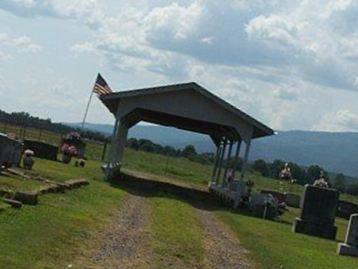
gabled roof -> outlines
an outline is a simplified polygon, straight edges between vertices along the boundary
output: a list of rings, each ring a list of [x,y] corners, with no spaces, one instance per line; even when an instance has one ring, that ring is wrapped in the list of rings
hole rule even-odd
[[[217,104],[235,115],[239,117],[246,122],[254,127],[254,137],[260,137],[272,135],[274,134],[274,131],[270,128],[247,114],[241,110],[235,107],[219,97],[210,92],[196,83],[193,82],[178,84],[155,87],[145,88],[132,90],[128,90],[119,92],[112,93],[101,97],[102,102],[111,110],[110,105],[114,100],[122,99],[122,98],[139,96],[157,94],[176,91],[185,90],[191,89],[210,99]]]

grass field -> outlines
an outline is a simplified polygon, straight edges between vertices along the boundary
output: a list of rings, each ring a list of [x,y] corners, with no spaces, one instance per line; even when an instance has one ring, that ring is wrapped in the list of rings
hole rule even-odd
[[[292,233],[292,222],[299,213],[298,209],[290,208],[290,211],[283,215],[280,222],[266,221],[243,214],[239,214],[218,208],[216,213],[218,217],[230,226],[232,230],[236,233],[241,242],[250,250],[252,259],[266,269],[279,268],[299,269],[304,268],[325,268],[345,269],[356,268],[357,264],[356,259],[347,257],[340,257],[335,254],[338,242]],[[211,174],[211,167],[191,162],[183,158],[170,158],[168,162],[167,157],[141,152],[135,152],[128,149],[125,154],[125,167],[131,169],[151,172],[166,178],[172,178],[175,180],[183,180],[198,184],[206,184]],[[262,189],[270,189],[280,191],[284,190],[299,194],[303,194],[303,187],[298,185],[282,184],[277,180],[266,178],[252,172],[248,174],[248,178],[252,179],[255,183],[254,191],[258,191]],[[338,230],[337,241],[343,241],[345,236],[347,221],[338,217],[336,223]],[[358,202],[358,197],[343,194],[341,198],[349,201]]]
[[[90,180],[90,186],[66,193],[41,196],[39,206],[25,206],[20,210],[9,209],[8,206],[0,203],[0,209],[5,208],[0,214],[0,268],[20,269],[25,268],[64,268],[75,261],[78,254],[88,249],[99,231],[108,224],[113,214],[117,210],[128,191],[103,181],[103,176],[99,168],[100,161],[88,161],[86,168],[78,168],[60,163],[43,160],[36,160],[35,172],[50,179],[61,181],[72,178],[84,177]],[[245,214],[232,212],[217,205],[213,210],[216,216],[232,229],[242,244],[250,251],[249,257],[260,269],[287,268],[291,269],[300,268],[350,269],[357,268],[356,258],[340,257],[335,254],[337,242],[292,233],[290,223],[300,212],[296,209],[291,209],[283,215],[280,221],[267,221],[252,217]],[[204,259],[202,230],[196,218],[192,202],[177,195],[172,195],[158,191],[146,198],[151,208],[151,234],[153,250],[156,255],[152,265],[156,268],[165,268],[167,259],[172,260],[186,268],[200,268]],[[126,150],[124,168],[144,173],[155,179],[204,189],[211,174],[211,167],[192,162],[183,158],[168,158],[163,156],[130,150]],[[255,183],[255,191],[265,188],[276,190],[283,189],[302,194],[302,186],[282,185],[276,180],[262,177],[254,173],[247,174]],[[40,183],[25,180],[18,178],[0,177],[0,186],[16,189],[36,189]],[[337,218],[338,240],[343,240],[348,221]],[[358,202],[357,197],[343,195],[344,199]],[[92,154],[101,151],[95,145]]]
[[[68,192],[64,194],[52,194],[41,196],[38,206],[23,206],[22,210],[8,209],[0,213],[0,268],[63,268],[73,260],[75,254],[74,249],[83,248],[83,242],[105,224],[108,217],[113,209],[117,208],[125,193],[117,188],[112,188],[101,181],[101,173],[98,168],[98,162],[89,162],[87,169],[76,169],[72,166],[65,166],[60,163],[41,160],[36,161],[36,171],[43,175],[50,175],[54,179],[62,181],[66,178],[76,178],[85,176],[91,183],[88,187]],[[0,186],[4,182],[0,178]]]

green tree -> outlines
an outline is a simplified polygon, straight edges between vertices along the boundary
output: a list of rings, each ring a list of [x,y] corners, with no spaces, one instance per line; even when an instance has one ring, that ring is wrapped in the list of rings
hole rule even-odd
[[[253,163],[252,168],[256,171],[260,172],[262,176],[269,177],[271,173],[270,174],[270,169],[266,162],[260,158]]]
[[[165,146],[162,151],[163,154],[167,156],[176,156],[177,154],[177,150],[174,148],[170,146]]]
[[[341,192],[345,192],[346,190],[346,179],[344,175],[345,174],[340,173],[338,174],[337,174],[334,180],[333,184],[334,188],[335,188]]]
[[[346,189],[346,192],[349,194],[354,195],[358,195],[358,183],[351,183],[353,184],[349,184]]]
[[[192,145],[188,145],[182,150],[181,155],[182,157],[186,157],[187,158],[192,157],[196,155],[197,155],[197,153],[194,146]]]
[[[306,182],[306,171],[297,164],[292,162],[289,162],[289,165],[293,179],[295,179],[296,180],[298,184],[304,185],[309,182]]]
[[[242,166],[243,162],[243,160],[239,157],[237,161],[238,162],[236,162],[234,157],[233,157],[228,160],[227,159],[228,165],[228,167],[232,169],[237,171],[241,171]]]
[[[132,149],[136,150],[140,149],[139,148],[138,140],[134,138],[131,138],[127,140],[126,146]]]
[[[328,173],[321,167],[317,165],[310,165],[312,166],[308,167],[306,174],[306,182],[310,184],[312,184],[315,180],[319,178],[320,176],[321,171],[323,171],[324,176],[327,181],[329,181]]]
[[[153,142],[147,139],[140,139],[138,140],[139,150],[140,150],[148,152],[153,152],[155,151],[155,147]]]
[[[279,177],[279,175],[283,168],[285,164],[285,162],[281,160],[277,159],[270,165],[271,175],[272,177],[278,179]]]

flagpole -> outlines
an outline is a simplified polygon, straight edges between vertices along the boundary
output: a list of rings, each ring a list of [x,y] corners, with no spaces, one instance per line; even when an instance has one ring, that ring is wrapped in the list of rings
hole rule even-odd
[[[94,93],[93,88],[91,91],[91,94],[88,102],[86,108],[85,112],[81,126],[82,131],[84,131],[84,127],[88,112],[91,101]]]

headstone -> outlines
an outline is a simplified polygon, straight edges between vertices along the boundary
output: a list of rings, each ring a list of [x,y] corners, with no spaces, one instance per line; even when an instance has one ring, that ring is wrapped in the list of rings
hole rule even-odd
[[[18,166],[20,163],[23,148],[23,144],[20,141],[13,139],[10,138],[5,135],[0,133],[0,166],[4,166],[9,167],[14,166]]]
[[[304,195],[301,201],[301,213],[300,217],[296,219],[293,225],[293,231],[297,233],[301,233],[325,238],[330,239],[335,239],[337,230],[337,228],[335,225],[335,218],[336,210],[338,203],[339,193],[336,189],[323,188],[314,186],[306,185]]]
[[[300,207],[300,203],[301,197],[299,195],[292,193],[286,193],[286,204],[291,207],[298,208]]]
[[[259,193],[261,194],[256,194],[252,195],[250,202],[250,209],[254,216],[267,219],[273,219],[279,215],[279,205],[278,201],[272,194],[268,193]]]
[[[78,188],[80,187],[89,185],[89,181],[85,179],[73,179],[65,181],[65,184],[69,185],[71,189],[72,188]]]
[[[340,217],[350,220],[349,219],[352,214],[354,214],[358,213],[358,204],[353,203],[351,202],[340,200],[339,201],[337,213],[337,216]]]
[[[358,257],[358,214],[352,214],[350,218],[350,219],[346,235],[345,243],[341,243],[338,245],[338,249],[337,251],[339,255],[345,255]]]
[[[24,145],[25,149],[30,149],[34,151],[35,157],[56,161],[57,159],[57,155],[59,150],[58,146],[49,144],[41,141],[31,140],[24,140]]]
[[[4,202],[11,205],[12,208],[20,209],[22,207],[22,203],[19,201],[8,198],[3,198],[3,202]]]
[[[39,193],[36,191],[16,191],[14,195],[14,199],[19,201],[23,203],[23,204],[32,205],[36,205],[38,202],[38,197]]]
[[[260,193],[265,194],[270,194],[277,199],[280,204],[282,203],[286,203],[286,195],[283,193],[271,190],[264,190],[266,189],[260,191],[262,192]]]

